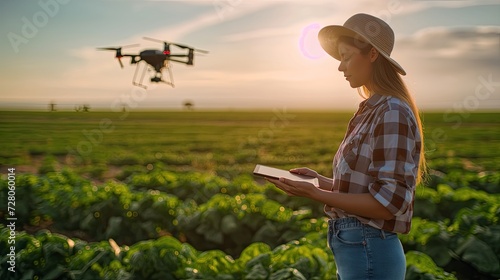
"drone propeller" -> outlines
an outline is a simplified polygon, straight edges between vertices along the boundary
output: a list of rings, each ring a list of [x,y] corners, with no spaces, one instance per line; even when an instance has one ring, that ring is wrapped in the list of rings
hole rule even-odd
[[[117,58],[122,69],[123,68],[124,68],[123,64],[121,60],[121,59],[123,56],[121,52],[122,48],[126,48],[135,47],[139,46],[139,44],[131,44],[133,45],[129,45],[118,47],[109,47],[97,48],[97,50],[109,50],[116,51],[115,58]]]
[[[205,53],[203,54],[208,54],[209,52],[205,50],[197,49],[187,46],[178,44],[172,44],[180,48],[185,49],[192,50],[196,52]]]
[[[148,37],[143,37],[143,39],[155,42],[162,43],[164,44],[164,54],[169,55],[170,55],[170,45],[171,43]]]
[[[208,53],[208,51],[203,50],[199,49],[195,49],[191,47],[184,45],[172,42],[163,41],[156,39],[148,37],[143,37],[143,39],[161,43],[165,44],[164,45],[165,51],[169,50],[169,46],[172,45],[176,46],[183,49],[187,49],[202,53]]]
[[[167,42],[153,38],[147,37],[143,37],[143,39],[156,42],[163,43],[167,43]]]

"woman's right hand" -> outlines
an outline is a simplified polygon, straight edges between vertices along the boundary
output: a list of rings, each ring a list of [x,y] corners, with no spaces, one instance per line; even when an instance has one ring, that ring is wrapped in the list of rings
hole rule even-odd
[[[292,174],[293,173],[301,175],[308,176],[316,178],[318,178],[318,174],[316,171],[306,167],[299,167],[301,168],[296,168],[289,170]]]
[[[332,188],[333,180],[330,178],[321,175],[316,171],[306,167],[299,167],[301,168],[296,168],[289,170],[292,173],[308,176],[313,177],[318,179],[319,187],[320,188],[324,190],[331,190]]]

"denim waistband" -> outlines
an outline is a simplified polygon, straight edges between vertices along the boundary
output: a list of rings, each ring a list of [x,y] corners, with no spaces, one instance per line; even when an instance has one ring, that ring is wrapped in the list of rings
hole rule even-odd
[[[331,219],[328,221],[329,225],[333,227],[336,230],[351,228],[358,228],[367,226],[359,221],[357,218],[353,217],[343,217],[345,218]]]
[[[329,230],[331,232],[335,232],[345,230],[362,229],[365,237],[379,237],[385,240],[389,236],[397,235],[396,233],[390,232],[380,229],[371,226],[366,224],[361,223],[357,218],[353,217],[343,217],[345,218],[332,219],[328,220]]]

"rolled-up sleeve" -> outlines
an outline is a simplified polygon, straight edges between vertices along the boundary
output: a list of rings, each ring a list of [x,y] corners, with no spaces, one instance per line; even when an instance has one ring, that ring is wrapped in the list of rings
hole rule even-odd
[[[415,184],[417,176],[418,168],[419,151],[417,145],[420,140],[418,132],[418,128],[412,120],[413,119],[409,112],[399,107],[386,111],[375,125],[372,140],[370,144],[372,148],[372,160],[368,172],[374,179],[368,188],[373,197],[389,210],[395,217],[405,214],[413,200]]]

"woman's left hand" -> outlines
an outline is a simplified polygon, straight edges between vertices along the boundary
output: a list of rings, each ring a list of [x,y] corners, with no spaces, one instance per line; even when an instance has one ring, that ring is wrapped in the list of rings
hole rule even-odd
[[[291,180],[286,178],[274,179],[270,178],[266,178],[266,180],[274,184],[275,186],[284,191],[290,196],[311,197],[314,193],[314,192],[318,191],[318,187],[313,184],[308,182],[298,181]]]

